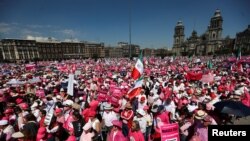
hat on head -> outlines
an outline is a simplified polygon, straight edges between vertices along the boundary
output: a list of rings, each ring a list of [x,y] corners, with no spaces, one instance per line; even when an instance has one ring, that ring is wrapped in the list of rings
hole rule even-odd
[[[198,110],[195,115],[196,120],[197,119],[201,119],[199,120],[206,118],[204,117],[208,114],[206,112],[202,110]]]
[[[3,126],[8,124],[8,120],[0,120],[0,125]]]
[[[18,139],[19,138],[23,138],[24,136],[25,135],[21,132],[16,132],[12,134],[12,138]]]
[[[142,116],[144,116],[146,114],[144,110],[142,109],[137,109],[136,112],[140,114]]]
[[[81,106],[79,104],[75,103],[73,103],[72,106],[73,109],[80,110]]]
[[[64,104],[62,105],[67,106],[72,106],[74,102],[71,100],[68,99],[62,103]]]
[[[61,87],[60,92],[64,92],[66,91],[62,88]]]
[[[61,100],[63,99],[61,95],[57,95],[56,98],[56,99]]]
[[[114,108],[110,105],[112,104],[107,104],[104,106],[104,110],[112,110]]]
[[[52,98],[54,96],[52,94],[49,94],[45,96],[48,97]]]
[[[19,104],[23,102],[23,99],[21,98],[17,98],[16,101],[17,104]]]
[[[20,104],[19,105],[22,110],[27,110],[29,107],[27,103],[22,103]]]
[[[7,108],[4,112],[4,114],[10,114],[14,112],[14,110],[10,108]]]
[[[113,120],[112,122],[113,126],[119,127],[121,130],[122,126],[122,122],[118,120]]]

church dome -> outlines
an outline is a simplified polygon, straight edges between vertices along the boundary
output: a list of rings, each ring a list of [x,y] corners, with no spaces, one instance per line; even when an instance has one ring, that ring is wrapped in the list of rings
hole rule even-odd
[[[183,25],[182,21],[178,21],[177,24],[177,26],[183,26]]]
[[[214,14],[214,17],[221,17],[221,11],[218,9],[217,8]]]

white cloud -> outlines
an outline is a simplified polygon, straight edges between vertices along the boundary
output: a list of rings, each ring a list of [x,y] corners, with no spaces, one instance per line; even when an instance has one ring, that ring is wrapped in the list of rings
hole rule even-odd
[[[78,42],[80,41],[76,38],[72,39],[65,39],[64,42]]]
[[[49,25],[41,25],[34,24],[30,25],[25,25],[29,28],[35,28],[36,29],[41,28],[46,29],[47,28],[51,28],[53,26]]]
[[[52,41],[56,41],[56,38],[52,37],[47,37],[37,36],[27,35],[26,38],[26,40],[34,40],[42,42]]]
[[[77,32],[71,29],[64,29],[55,31],[57,33],[62,34],[67,37],[72,37],[77,35]]]
[[[6,34],[10,33],[12,28],[11,27],[9,24],[5,23],[0,23],[0,33],[5,34]]]
[[[36,35],[37,36],[41,34],[40,32],[39,34],[39,32],[28,29],[22,29],[21,32],[21,34],[25,36],[30,35]]]

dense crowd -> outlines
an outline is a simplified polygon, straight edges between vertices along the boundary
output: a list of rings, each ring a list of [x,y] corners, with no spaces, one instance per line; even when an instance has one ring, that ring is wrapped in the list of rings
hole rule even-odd
[[[90,59],[82,60],[48,61],[25,64],[20,63],[14,64],[0,64],[0,141],[10,141],[14,140],[25,141],[136,141],[161,141],[161,126],[174,123],[178,123],[179,129],[179,137],[181,141],[208,141],[208,125],[216,125],[235,124],[240,118],[248,116],[248,114],[236,113],[228,113],[221,111],[216,108],[215,104],[224,101],[235,101],[241,103],[250,109],[250,99],[249,90],[250,82],[249,78],[250,68],[250,58],[241,59],[237,60],[233,57],[207,57],[190,57],[143,58],[143,66],[144,70],[140,78],[144,80],[142,86],[137,92],[135,96],[128,93],[134,88],[136,81],[130,76],[137,59],[131,60],[126,58],[116,59],[104,59],[94,60]],[[73,88],[73,94],[68,94],[69,74],[74,73]]]

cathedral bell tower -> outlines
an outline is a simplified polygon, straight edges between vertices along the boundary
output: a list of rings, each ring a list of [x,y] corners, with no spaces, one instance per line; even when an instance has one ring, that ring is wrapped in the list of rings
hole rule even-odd
[[[177,25],[175,26],[174,39],[174,47],[180,47],[180,46],[184,41],[185,36],[184,33],[184,26],[182,22],[183,21],[178,21]]]
[[[221,15],[221,13],[219,9],[217,9],[214,14],[215,15],[211,18],[210,22],[210,26],[208,28],[209,39],[210,41],[213,40],[220,40],[222,36],[222,27],[223,19]]]

